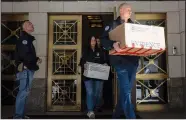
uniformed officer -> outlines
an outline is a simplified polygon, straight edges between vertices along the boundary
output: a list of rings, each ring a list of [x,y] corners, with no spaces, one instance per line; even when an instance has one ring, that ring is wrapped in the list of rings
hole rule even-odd
[[[30,90],[32,81],[33,79],[34,72],[38,70],[39,68],[38,63],[39,65],[42,61],[41,59],[36,56],[36,53],[35,48],[33,44],[33,41],[36,39],[29,33],[32,33],[34,31],[34,27],[32,23],[30,21],[26,20],[23,24],[22,26],[23,30],[20,35],[19,40],[17,40],[15,52],[15,56],[16,72],[16,80],[20,81],[19,82],[19,91],[16,98],[15,108],[15,112],[14,119],[22,119],[26,118],[24,114],[26,99]]]
[[[135,56],[123,55],[110,55],[110,64],[114,67],[118,78],[119,96],[119,97],[113,117],[115,118],[119,117],[120,113],[120,107],[123,110],[127,119],[135,119],[136,117],[135,115],[133,106],[131,102],[131,96],[132,86],[134,82],[138,65],[139,57]],[[131,7],[129,4],[125,3],[124,3],[119,6],[119,10],[120,16],[109,25],[105,27],[105,30],[101,38],[101,42],[104,48],[107,50],[115,49],[118,52],[122,51],[121,50],[119,46],[120,43],[115,41],[110,40],[109,37],[108,33],[119,25],[123,23],[133,23],[131,19],[130,19],[132,11],[131,12]]]

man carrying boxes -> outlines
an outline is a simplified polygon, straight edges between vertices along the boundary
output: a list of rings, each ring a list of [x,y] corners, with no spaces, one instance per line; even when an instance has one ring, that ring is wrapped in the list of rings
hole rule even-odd
[[[132,87],[136,77],[136,74],[139,60],[139,56],[145,56],[155,54],[164,51],[165,47],[164,29],[159,27],[146,26],[142,25],[132,24],[133,23],[131,19],[130,19],[132,11],[131,12],[131,7],[128,3],[124,3],[119,6],[119,10],[120,16],[115,20],[108,26],[105,27],[105,30],[101,38],[101,42],[104,48],[109,51],[110,59],[110,63],[114,68],[116,72],[117,76],[119,91],[119,99],[118,99],[114,114],[113,113],[113,118],[118,118],[120,115],[120,109],[122,108],[127,119],[134,119],[136,118],[133,106],[131,100],[131,95]]]

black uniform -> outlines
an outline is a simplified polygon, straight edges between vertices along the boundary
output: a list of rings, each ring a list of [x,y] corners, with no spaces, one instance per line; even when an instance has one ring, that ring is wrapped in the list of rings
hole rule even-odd
[[[109,52],[107,50],[106,51],[102,45],[101,46],[99,49],[101,50],[102,53],[103,51],[105,63],[108,63],[106,64],[110,65],[109,62]]]
[[[36,55],[35,46],[34,48],[33,42],[35,39],[35,37],[29,34],[24,31],[23,31],[20,36],[19,40],[17,40],[16,45],[15,54],[15,58],[16,70],[18,73],[17,69],[18,65],[22,63],[23,63],[23,66],[26,66],[29,70],[33,70],[35,71],[39,69],[39,68],[37,64],[37,60],[39,59]]]
[[[118,17],[117,19],[113,21],[110,25],[105,27],[105,30],[103,34],[100,39],[101,41],[102,46],[107,50],[109,50],[113,49],[113,44],[117,41],[113,41],[109,39],[109,32],[115,28],[119,25],[125,22],[119,18],[121,17]],[[138,63],[139,57],[137,56],[121,55],[110,55],[110,61],[111,65],[116,66],[116,65],[125,64],[129,64],[138,65]],[[128,20],[129,23],[133,23],[131,19]]]
[[[82,69],[82,74],[84,71],[84,64],[87,62],[91,62],[101,64],[107,63],[107,61],[104,54],[105,54],[104,51],[96,47],[94,52],[90,47],[87,47],[85,51],[84,51],[80,61],[80,64],[78,65],[80,65]],[[83,77],[87,78],[84,76],[83,76]]]
[[[96,48],[94,52],[91,48],[88,47],[83,54],[83,55],[80,62],[81,67],[83,67],[83,66],[86,62],[90,62],[102,64],[106,63],[106,60],[104,51],[102,49]]]

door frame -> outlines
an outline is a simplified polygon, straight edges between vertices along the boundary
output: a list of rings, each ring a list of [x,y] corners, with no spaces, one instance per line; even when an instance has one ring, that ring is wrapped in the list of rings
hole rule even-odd
[[[80,72],[82,72],[77,70],[75,75],[54,75],[52,74],[53,64],[53,50],[57,49],[58,50],[67,50],[76,49],[77,53],[77,60],[76,66],[78,70],[78,63],[80,62],[81,50],[82,40],[81,42],[82,34],[82,16],[80,15],[49,15],[49,32],[48,57],[48,64],[47,85],[47,111],[80,111],[81,109],[81,74],[77,73]],[[56,105],[52,105],[52,80],[54,79],[58,79],[56,80],[64,79],[66,80],[75,79],[77,80],[76,85],[76,104],[73,106],[66,106]],[[77,44],[75,45],[53,45],[53,21],[55,20],[77,20]]]
[[[167,33],[166,31],[167,31],[166,27],[167,29],[166,18],[166,14],[164,13],[135,13],[135,20],[163,20],[161,19],[165,20],[165,35],[166,45],[167,47]],[[166,67],[166,71],[165,71],[166,73],[150,74],[138,74],[137,72],[136,78],[136,82],[137,84],[138,80],[142,80],[140,79],[146,80],[150,79],[159,80],[165,80],[167,83],[168,84],[169,81],[168,80],[169,76],[168,78],[168,55],[166,50],[166,61],[165,61],[167,65]],[[135,96],[136,110],[139,111],[162,111],[166,109],[168,103],[164,104],[137,104],[136,97],[136,85],[135,88]],[[167,90],[168,90],[168,86],[167,85]],[[168,92],[167,93],[168,95]]]

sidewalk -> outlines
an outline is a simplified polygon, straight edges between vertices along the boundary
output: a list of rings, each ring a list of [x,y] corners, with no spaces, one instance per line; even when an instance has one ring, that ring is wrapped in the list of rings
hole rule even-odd
[[[52,115],[52,113],[47,113],[44,115],[38,115],[34,113],[27,115],[32,119],[50,119],[87,119],[86,114],[85,112],[67,112],[69,113],[62,112],[52,112],[56,114]],[[137,114],[143,119],[186,119],[186,113],[172,112],[138,112]],[[5,107],[1,107],[1,118],[4,119],[11,118],[13,116],[14,108],[15,107],[7,106]],[[105,112],[99,113],[97,114],[97,118],[101,119],[105,118],[106,119],[111,119],[112,117],[112,112],[106,111]],[[65,115],[61,115],[64,114],[65,113]]]

